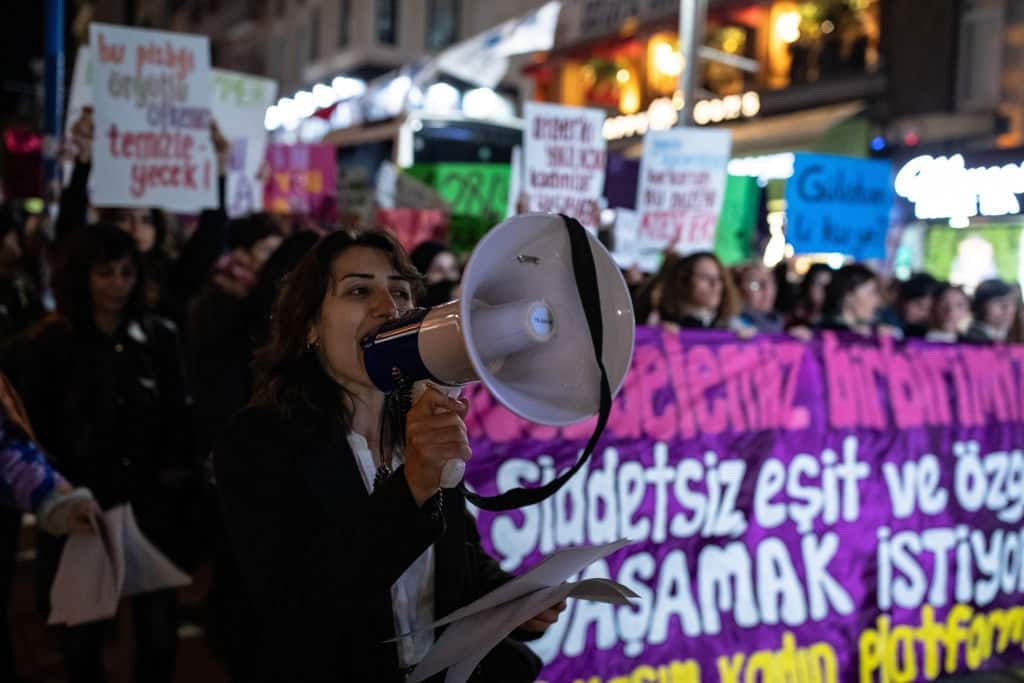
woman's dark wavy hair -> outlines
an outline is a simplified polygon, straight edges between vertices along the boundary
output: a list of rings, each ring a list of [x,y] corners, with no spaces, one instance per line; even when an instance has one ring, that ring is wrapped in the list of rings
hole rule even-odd
[[[115,226],[104,223],[98,223],[81,228],[72,234],[57,254],[53,275],[52,285],[58,313],[70,321],[75,329],[86,330],[95,328],[90,287],[90,273],[94,266],[128,257],[134,263],[137,273],[136,282],[122,315],[123,319],[137,318],[145,311],[144,292],[143,260],[133,237]]]
[[[848,295],[869,281],[878,281],[877,275],[868,267],[857,263],[853,263],[842,267],[833,273],[832,279],[826,288],[822,313],[827,317],[839,317],[843,312],[843,307]]]
[[[722,296],[713,326],[720,328],[727,327],[732,319],[740,310],[739,298],[730,275],[716,255],[711,252],[705,251],[690,254],[670,264],[665,274],[664,286],[658,306],[659,315],[662,321],[680,323],[686,318],[688,309],[691,305],[693,281],[697,263],[704,259],[709,259],[715,264],[722,282]]]
[[[353,407],[345,392],[325,371],[316,352],[306,347],[309,328],[319,319],[322,302],[331,284],[332,266],[337,257],[350,248],[365,247],[380,250],[388,255],[396,271],[411,284],[414,302],[422,295],[422,279],[403,248],[393,237],[382,231],[354,231],[342,230],[325,235],[312,247],[287,276],[275,302],[268,341],[254,356],[255,388],[250,404],[266,407],[289,419],[298,408],[311,413],[320,420],[338,419],[345,428],[350,427]]]

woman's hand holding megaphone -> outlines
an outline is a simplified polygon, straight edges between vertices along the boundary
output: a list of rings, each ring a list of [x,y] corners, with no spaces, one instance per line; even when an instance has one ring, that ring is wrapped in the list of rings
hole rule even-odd
[[[456,460],[462,463],[469,460],[472,454],[469,444],[464,418],[468,411],[468,400],[448,397],[436,387],[426,382],[418,382],[414,388],[414,403],[406,418],[405,461],[404,473],[417,504],[421,505],[435,495],[442,487],[443,473],[449,460]]]

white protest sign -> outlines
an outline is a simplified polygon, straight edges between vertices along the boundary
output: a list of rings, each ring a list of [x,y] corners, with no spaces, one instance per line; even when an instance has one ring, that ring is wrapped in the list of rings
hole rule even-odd
[[[230,145],[225,201],[228,216],[235,217],[262,210],[263,206],[263,185],[259,177],[265,157],[267,138],[264,122],[266,109],[276,101],[277,83],[273,80],[225,70],[213,69],[211,75],[213,92],[212,109],[214,119]]]
[[[530,212],[561,213],[574,217],[587,227],[596,231],[600,224],[600,200],[603,192],[606,166],[606,142],[601,132],[605,116],[602,110],[533,103],[525,103],[526,130],[524,152],[523,192],[527,195]]]
[[[639,214],[633,210],[618,207],[615,211],[615,219],[613,230],[615,248],[612,255],[618,266],[622,269],[628,269],[635,266],[645,273],[653,273],[658,271],[663,260],[663,246],[638,238],[639,224]]]
[[[641,215],[636,238],[647,247],[671,248],[683,254],[713,249],[717,222],[722,207],[731,142],[729,131],[688,128],[677,128],[669,130],[649,132],[645,135],[637,199],[637,211]]]
[[[210,133],[211,93],[209,43],[206,37],[93,23],[89,29],[93,63],[93,96],[95,116],[95,134],[93,146],[93,203],[98,206],[153,207],[189,212],[217,206],[217,166]]]

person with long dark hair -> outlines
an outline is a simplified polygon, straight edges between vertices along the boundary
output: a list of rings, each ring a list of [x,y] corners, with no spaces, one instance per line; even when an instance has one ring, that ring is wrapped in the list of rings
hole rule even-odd
[[[973,321],[965,336],[966,340],[975,343],[1002,343],[1010,341],[1010,333],[1016,320],[1019,297],[1012,286],[999,279],[991,279],[983,282],[975,289],[972,305]]]
[[[792,315],[787,323],[787,327],[803,327],[812,328],[821,324],[826,290],[835,271],[826,263],[814,263],[809,267],[800,283],[798,301]]]
[[[961,287],[945,283],[940,283],[935,291],[929,328],[925,336],[927,340],[935,342],[952,343],[959,341],[965,332],[970,321],[970,299]]]
[[[24,341],[14,346],[5,361],[13,383],[22,395],[42,446],[54,457],[56,466],[73,481],[90,489],[103,509],[130,503],[142,531],[159,549],[180,563],[187,558],[187,547],[195,531],[187,523],[191,489],[198,477],[191,410],[176,327],[168,321],[145,313],[141,272],[142,260],[133,237],[113,226],[96,223],[67,236],[55,269],[53,283],[58,312],[29,330]],[[177,643],[176,595],[172,589],[132,597],[136,681],[153,683],[173,681]],[[99,622],[61,629],[68,676],[73,683],[104,680],[102,652],[107,623]],[[40,591],[47,596],[63,545],[44,536],[39,542]]]
[[[406,414],[402,398],[382,394],[368,378],[362,362],[361,342],[384,324],[412,308],[423,284],[400,245],[384,233],[339,231],[323,237],[288,276],[275,307],[269,341],[256,355],[256,389],[248,407],[236,415],[215,451],[214,464],[229,541],[243,579],[243,587],[258,616],[262,643],[251,652],[261,658],[264,680],[297,683],[313,681],[397,681],[428,652],[435,635],[428,625],[509,579],[481,548],[479,536],[459,489],[440,490],[441,469],[448,458],[471,456],[463,418],[469,405],[427,389]],[[534,681],[541,662],[519,642],[507,639],[485,658],[474,680]],[[558,617],[556,607],[522,625],[536,636]]]
[[[878,324],[878,313],[882,302],[877,275],[869,268],[860,264],[851,264],[836,270],[825,291],[825,297],[822,313],[822,322],[818,325],[818,329],[826,330],[847,331],[863,336],[871,336],[877,333],[889,336],[899,336],[899,329]]]
[[[712,252],[698,252],[673,261],[666,270],[657,307],[658,317],[662,324],[687,328],[712,328],[727,329],[736,326],[736,317],[740,310],[740,303],[730,276],[718,258]]]

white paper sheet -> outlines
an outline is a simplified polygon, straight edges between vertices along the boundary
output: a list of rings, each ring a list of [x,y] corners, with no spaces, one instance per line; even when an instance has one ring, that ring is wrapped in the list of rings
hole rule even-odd
[[[417,683],[447,668],[446,683],[464,683],[485,655],[520,625],[568,597],[625,605],[638,596],[628,588],[607,579],[592,579],[571,583],[565,581],[593,562],[614,552],[628,544],[628,539],[604,545],[571,548],[552,555],[528,572],[435,623],[432,627],[449,626],[409,677],[409,683]]]
[[[48,623],[74,625],[111,618],[116,612],[120,599],[131,595],[187,585],[191,582],[190,577],[175,566],[141,533],[129,504],[107,510],[100,519],[94,521],[95,535],[76,534],[70,537],[65,546],[51,590],[51,611]]]

